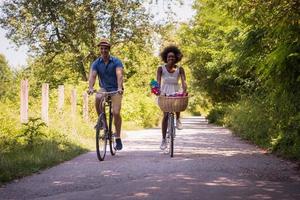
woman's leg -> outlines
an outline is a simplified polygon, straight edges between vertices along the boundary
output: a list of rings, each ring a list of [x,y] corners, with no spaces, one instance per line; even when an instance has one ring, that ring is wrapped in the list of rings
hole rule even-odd
[[[179,120],[180,118],[180,112],[176,112],[176,120]]]
[[[181,130],[182,128],[182,124],[180,118],[180,112],[176,112],[176,125],[177,129]]]
[[[166,139],[166,135],[168,123],[168,115],[165,111],[163,116],[162,123],[162,142],[160,146],[161,151],[162,150],[165,150],[167,147]]]
[[[167,112],[165,112],[163,113],[162,126],[162,138],[165,139],[166,137],[167,127],[168,123],[167,125],[168,121],[168,117]]]

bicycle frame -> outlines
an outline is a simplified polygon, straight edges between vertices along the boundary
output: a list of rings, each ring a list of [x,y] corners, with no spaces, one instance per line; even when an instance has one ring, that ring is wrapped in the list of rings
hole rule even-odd
[[[104,98],[100,104],[101,105],[98,105],[102,107],[101,112],[98,118],[97,126],[96,131],[96,146],[97,156],[99,160],[99,161],[103,161],[105,157],[106,153],[106,150],[107,140],[109,143],[111,155],[115,155],[116,151],[114,147],[115,139],[114,141],[112,130],[112,123],[113,119],[112,108],[112,103],[111,96],[112,94],[116,94],[116,92],[100,92],[108,96],[104,96]],[[101,127],[103,132],[101,135]]]
[[[170,157],[173,157],[174,153],[174,146],[175,130],[176,132],[175,125],[175,114],[173,112],[169,112],[167,113],[168,117],[168,122],[167,131],[167,135],[166,140],[167,138],[167,144],[169,147],[169,151]]]
[[[111,96],[107,96],[106,98],[105,96],[104,108],[103,112],[105,113],[105,117],[108,113],[108,129],[106,130],[106,134],[108,138],[107,138],[109,141],[109,143],[111,155],[115,155],[114,142],[115,142],[113,137],[112,126],[113,119],[112,108],[112,103]],[[108,107],[108,112],[107,114],[105,107]],[[107,124],[107,121],[106,122]]]

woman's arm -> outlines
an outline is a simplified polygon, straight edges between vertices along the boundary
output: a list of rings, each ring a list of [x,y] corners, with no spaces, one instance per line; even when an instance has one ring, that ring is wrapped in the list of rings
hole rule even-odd
[[[162,67],[161,66],[157,68],[157,73],[156,78],[160,88],[161,86],[161,79],[162,71]]]
[[[184,93],[188,91],[187,90],[186,77],[184,69],[181,67],[180,66],[179,71],[181,79],[182,87]]]

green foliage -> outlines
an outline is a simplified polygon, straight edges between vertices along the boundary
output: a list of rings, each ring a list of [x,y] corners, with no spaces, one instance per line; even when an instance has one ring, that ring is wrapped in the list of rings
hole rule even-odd
[[[193,78],[192,83],[194,89],[205,96],[213,107],[208,115],[209,120],[229,126],[238,134],[262,146],[289,157],[299,159],[299,139],[300,83],[300,68],[299,49],[300,51],[299,24],[300,15],[297,10],[299,6],[297,0],[285,1],[253,1],[247,0],[243,1],[225,0],[227,1],[197,0],[194,5],[197,13],[192,23],[182,26],[179,34],[184,50],[184,55],[187,55],[187,62],[191,66]]]
[[[20,134],[21,124],[17,122],[19,122],[19,113],[16,109],[16,104],[11,102],[9,102],[3,103],[1,100],[0,105],[0,154],[11,151],[13,149],[17,146],[16,144],[18,143],[17,136]]]
[[[197,91],[192,91],[190,88],[189,92],[190,94],[192,93],[194,95],[189,97],[188,111],[193,115],[198,116],[202,115],[206,116],[208,112],[208,111],[211,107],[211,104],[205,96],[200,93],[195,92]]]
[[[227,106],[219,104],[221,105],[215,105],[209,112],[207,116],[207,118],[209,122],[209,123],[213,123],[221,125],[225,123],[223,121],[226,111],[226,107]]]
[[[43,66],[46,70],[51,72],[52,66],[48,65],[58,56],[62,59],[67,57],[69,64],[65,63],[63,66],[59,65],[55,66],[55,69],[65,71],[64,68],[68,68],[86,81],[90,64],[97,56],[96,42],[99,37],[106,37],[110,39],[112,44],[115,45],[128,42],[128,41],[137,42],[143,41],[151,32],[149,20],[150,16],[146,14],[141,1],[131,0],[127,1],[119,0],[109,1],[109,4],[105,1],[91,1],[93,0],[81,1],[74,0],[66,1],[43,1],[26,0],[22,1],[7,1],[1,4],[1,9],[0,24],[4,29],[8,30],[7,36],[17,44],[28,44],[33,55],[40,57],[39,62],[43,62]]]
[[[233,50],[237,47],[241,39],[240,33],[242,27],[239,27],[239,22],[230,17],[216,4],[210,1],[206,1],[202,4],[196,4],[198,13],[192,23],[192,27],[189,25],[183,25],[179,33],[184,55],[187,55],[187,63],[190,67],[193,75],[192,86],[197,90],[210,98],[212,103],[225,102],[232,102],[238,100],[239,95],[241,88],[245,87],[247,76],[233,63],[236,56]]]
[[[71,117],[71,111],[70,106],[66,105],[65,108],[64,113],[58,113],[56,109],[56,102],[53,97],[57,90],[52,91],[54,92],[50,92],[50,109],[49,114],[50,122],[48,126],[44,126],[44,124],[38,117],[40,114],[40,107],[41,103],[39,98],[35,99],[30,98],[29,113],[30,121],[25,125],[21,125],[19,117],[19,103],[10,101],[0,102],[0,183],[24,176],[44,168],[49,167],[61,162],[72,158],[75,156],[94,148],[94,135],[93,124],[83,121],[79,115],[76,117]],[[67,94],[65,98],[69,98]]]
[[[0,99],[2,99],[2,100],[6,97],[12,99],[15,93],[15,91],[13,91],[14,87],[13,82],[13,73],[11,69],[9,67],[4,55],[0,54]]]
[[[272,139],[273,138],[272,134],[276,134],[276,128],[272,122],[271,114],[267,106],[271,106],[261,98],[253,98],[251,99],[246,99],[241,101],[237,104],[230,106],[226,114],[225,120],[225,124],[231,128],[235,133],[243,138],[250,140],[257,144],[266,148],[270,148]]]
[[[29,120],[28,122],[23,124],[24,126],[22,133],[18,136],[20,137],[25,140],[25,141],[29,148],[32,148],[34,144],[35,143],[39,140],[40,140],[42,136],[46,136],[45,135],[40,129],[42,129],[40,128],[46,126],[46,122],[45,124],[41,119],[42,118],[29,118]]]
[[[150,89],[147,88],[149,91],[144,93],[143,94],[140,90],[138,93],[138,89],[131,89],[127,91],[124,97],[124,105],[122,109],[123,117],[124,121],[130,122],[134,122],[138,127],[151,128],[149,127],[157,126],[160,118],[161,112],[155,102],[155,101],[154,97],[150,97]]]
[[[37,145],[32,149],[24,148],[17,148],[12,151],[2,154],[1,152],[0,161],[0,184],[5,182],[10,181],[16,178],[21,178],[25,176],[46,168],[53,166],[66,160],[69,160],[82,153],[86,152],[87,150],[76,144],[69,142],[61,142],[53,140],[45,140],[41,145]]]
[[[293,104],[289,103],[289,99],[285,93],[276,101],[275,105],[272,100],[266,101],[264,97],[260,96],[244,99],[237,104],[230,106],[225,115],[224,123],[235,131],[234,132],[242,137],[250,140],[257,144],[270,150],[276,153],[292,159],[300,159],[299,155],[300,151],[299,135],[300,131],[300,121],[299,112],[297,112]]]

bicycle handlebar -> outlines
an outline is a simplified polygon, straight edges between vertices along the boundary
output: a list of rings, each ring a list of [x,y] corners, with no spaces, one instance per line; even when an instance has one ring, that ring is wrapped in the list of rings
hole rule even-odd
[[[112,94],[116,94],[120,92],[119,91],[115,91],[107,92],[103,91],[97,92],[97,91],[95,88],[91,93],[88,89],[87,93],[90,95],[94,94],[95,93],[108,95]]]

